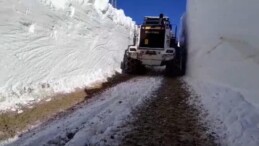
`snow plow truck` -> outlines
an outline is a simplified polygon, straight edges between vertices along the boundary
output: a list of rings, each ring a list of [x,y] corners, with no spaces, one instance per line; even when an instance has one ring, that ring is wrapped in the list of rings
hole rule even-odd
[[[129,46],[125,52],[123,60],[121,64],[121,68],[125,74],[137,74],[144,73],[147,66],[165,66],[165,74],[169,76],[181,76],[185,74],[186,67],[186,58],[185,60],[186,52],[184,49],[177,46],[176,35],[177,31],[175,27],[175,34],[172,30],[172,26],[168,17],[164,17],[161,13],[159,17],[150,16],[146,16],[142,25],[139,25],[136,31],[134,40],[134,44]]]

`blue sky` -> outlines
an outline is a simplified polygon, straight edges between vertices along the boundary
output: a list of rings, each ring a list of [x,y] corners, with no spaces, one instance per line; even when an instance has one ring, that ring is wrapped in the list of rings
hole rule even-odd
[[[144,16],[157,16],[161,13],[163,13],[168,16],[170,17],[172,25],[173,24],[179,24],[179,20],[182,14],[185,10],[186,4],[186,0],[117,0],[117,2],[118,8],[119,8],[123,9],[126,15],[132,17],[135,22],[136,20],[137,24],[141,24],[143,21]]]

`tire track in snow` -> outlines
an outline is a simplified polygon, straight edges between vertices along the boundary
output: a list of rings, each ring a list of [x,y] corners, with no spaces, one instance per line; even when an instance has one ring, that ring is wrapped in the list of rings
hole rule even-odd
[[[117,130],[120,125],[131,115],[131,111],[143,102],[147,98],[151,96],[160,86],[162,82],[163,78],[161,77],[137,77],[125,82],[113,87],[94,97],[86,104],[68,116],[53,121],[41,127],[35,129],[25,134],[18,138],[16,142],[9,144],[10,146],[15,145],[25,146],[30,145],[74,145],[81,146],[79,145],[94,144],[99,143],[99,142],[109,138],[112,131]]]

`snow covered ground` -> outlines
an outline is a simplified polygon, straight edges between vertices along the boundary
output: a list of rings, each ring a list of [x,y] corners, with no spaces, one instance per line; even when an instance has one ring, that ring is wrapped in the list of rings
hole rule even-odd
[[[187,13],[189,52],[188,78],[185,80],[190,84],[197,94],[201,96],[201,101],[209,114],[209,118],[222,121],[222,131],[218,131],[224,145],[239,146],[245,145],[254,146],[259,145],[259,57],[259,33],[258,29],[259,23],[258,15],[259,11],[259,1],[253,0],[227,0],[188,0]]]
[[[86,104],[76,110],[70,115],[57,120],[53,121],[42,127],[39,127],[23,135],[19,138],[17,138],[7,141],[3,144],[12,146],[12,145],[16,146],[39,145],[63,145],[70,146],[101,145],[105,145],[105,141],[111,145],[118,145],[120,142],[120,135],[112,135],[116,132],[123,130],[127,130],[127,127],[122,127],[124,123],[128,119],[130,115],[132,110],[142,103],[146,98],[152,97],[152,93],[157,90],[160,86],[162,82],[163,78],[161,77],[141,77],[139,78],[134,78],[126,82],[120,84],[106,91],[101,94],[94,97]]]
[[[96,81],[102,81],[116,72],[120,70],[120,62],[122,59],[124,51],[131,42],[132,33],[136,24],[130,18],[125,16],[123,11],[115,9],[108,4],[108,0],[7,0],[0,0],[0,60],[0,111],[13,109],[14,111],[18,107],[42,100],[44,98],[58,92],[70,92],[77,88],[81,88],[87,86]]]

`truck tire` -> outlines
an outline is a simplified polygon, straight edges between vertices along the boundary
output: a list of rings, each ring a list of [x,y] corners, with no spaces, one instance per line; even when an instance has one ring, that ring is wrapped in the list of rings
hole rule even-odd
[[[177,68],[176,60],[171,60],[173,61],[170,61],[166,64],[165,75],[171,77],[177,77],[179,75],[179,71],[180,73],[178,66]]]
[[[165,71],[167,76],[171,76],[175,77],[180,76],[184,76],[186,73],[186,67],[187,57],[187,53],[184,48],[182,48],[176,47],[176,54],[175,59],[171,61],[166,64],[166,71]]]
[[[180,48],[182,49],[181,58],[181,62],[180,66],[181,68],[180,72],[180,76],[184,76],[186,74],[187,64],[187,52],[185,48]]]
[[[143,68],[140,61],[139,61],[135,59],[130,58],[125,56],[124,59],[123,64],[122,62],[122,67],[123,73],[130,74],[139,74],[143,72]]]
[[[178,52],[179,57],[178,55],[178,59],[177,63],[178,61],[179,71],[179,76],[184,76],[186,74],[187,60],[187,53],[186,48],[182,47],[183,48],[179,48],[179,54]]]

